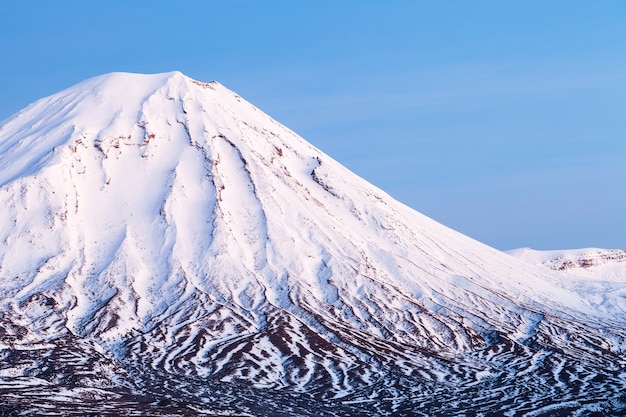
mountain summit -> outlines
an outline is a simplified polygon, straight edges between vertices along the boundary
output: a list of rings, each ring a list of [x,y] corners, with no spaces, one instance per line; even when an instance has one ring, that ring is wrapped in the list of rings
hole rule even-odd
[[[526,263],[459,234],[392,199],[220,84],[199,82],[174,72],[154,75],[115,73],[97,77],[38,101],[8,119],[0,128],[0,351],[5,360],[0,367],[0,406],[26,412],[54,409],[65,416],[97,409],[100,415],[114,414],[120,405],[139,414],[206,415],[466,415],[470,412],[545,415],[556,410],[617,410],[625,404],[620,396],[626,382],[626,285],[622,282],[590,281]]]

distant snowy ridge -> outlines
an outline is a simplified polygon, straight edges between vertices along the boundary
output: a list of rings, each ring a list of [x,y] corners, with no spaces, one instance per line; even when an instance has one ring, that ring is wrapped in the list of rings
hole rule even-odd
[[[626,285],[616,280],[612,286],[518,260],[446,227],[392,199],[220,84],[199,82],[174,72],[152,75],[117,73],[96,77],[30,105],[0,125],[0,353],[5,359],[0,368],[0,396],[4,382],[10,388],[5,400],[33,405],[52,387],[107,387],[107,393],[78,390],[84,395],[112,396],[124,389],[123,403],[151,414],[161,398],[184,407],[207,407],[217,401],[238,413],[274,415],[288,404],[294,408],[288,415],[414,414],[419,408],[427,415],[462,413],[479,396],[484,400],[470,407],[483,412],[504,403],[517,413],[540,407],[598,406],[616,398],[626,388]],[[147,406],[141,398],[156,398]]]
[[[541,265],[557,271],[563,271],[568,273],[601,280],[611,281],[626,282],[626,252],[620,249],[606,249],[590,248],[566,250],[539,251],[528,248],[521,248],[506,252],[511,255],[524,261],[537,265]]]

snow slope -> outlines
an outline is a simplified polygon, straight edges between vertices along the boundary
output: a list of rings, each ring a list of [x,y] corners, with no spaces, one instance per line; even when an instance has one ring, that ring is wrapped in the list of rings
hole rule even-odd
[[[95,379],[144,398],[148,395],[201,408],[208,389],[201,381],[210,380],[232,394],[222,395],[225,409],[274,415],[285,406],[263,394],[263,389],[299,396],[302,406],[289,414],[316,415],[311,409],[330,400],[328,414],[354,415],[373,409],[380,414],[413,415],[419,407],[428,415],[454,415],[481,395],[477,410],[493,410],[497,403],[514,413],[536,409],[602,407],[626,386],[625,363],[626,283],[615,279],[611,285],[531,265],[468,238],[412,210],[355,175],[219,83],[201,83],[175,72],[152,75],[116,73],[94,78],[35,103],[3,122],[0,134],[0,347],[20,365],[5,365],[5,373],[24,382],[23,402],[33,402],[30,360],[41,361],[41,355],[22,357],[24,350],[46,352],[47,358],[98,349],[99,377],[82,370],[72,384],[90,387]],[[242,385],[254,390],[243,395],[257,400],[241,406]],[[59,385],[59,372],[40,380]],[[507,395],[493,391],[495,382]]]

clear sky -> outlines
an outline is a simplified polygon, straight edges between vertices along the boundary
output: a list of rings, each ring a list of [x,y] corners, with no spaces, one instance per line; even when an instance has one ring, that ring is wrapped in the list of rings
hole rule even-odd
[[[305,0],[91,1],[0,0],[0,119],[7,117],[31,102],[93,76],[114,71],[150,73],[178,70],[201,81],[218,80],[349,168],[408,205],[445,224],[499,249],[529,246],[538,249],[597,247],[626,249],[626,0],[425,1],[415,0]]]

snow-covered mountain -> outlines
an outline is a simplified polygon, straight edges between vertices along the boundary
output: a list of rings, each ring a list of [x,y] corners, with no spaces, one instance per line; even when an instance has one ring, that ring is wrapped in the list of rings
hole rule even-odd
[[[506,252],[511,255],[530,263],[547,267],[553,270],[562,271],[567,273],[605,281],[626,282],[626,252],[619,249],[607,249],[589,248],[570,250],[539,251],[528,248],[521,248]]]
[[[176,72],[153,75],[116,73],[94,78],[33,104],[3,122],[0,131],[0,356],[0,411],[68,415],[117,415],[121,406],[128,415],[472,415],[553,415],[559,413],[617,412],[624,409],[626,378],[626,282],[593,280],[521,261],[466,237],[410,209],[363,180],[220,84],[198,82]]]

